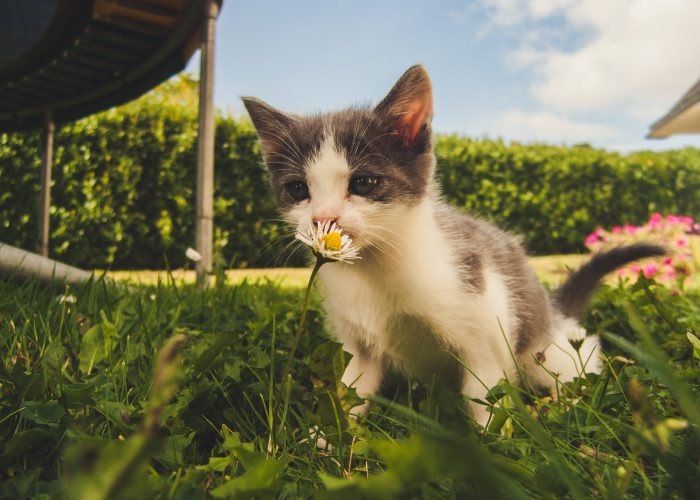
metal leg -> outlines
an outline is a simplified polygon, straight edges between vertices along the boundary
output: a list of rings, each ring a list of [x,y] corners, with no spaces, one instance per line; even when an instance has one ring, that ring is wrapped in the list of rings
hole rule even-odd
[[[198,284],[205,286],[209,284],[212,270],[213,236],[214,152],[215,114],[213,99],[215,24],[219,9],[218,3],[214,0],[209,0],[205,5],[205,17],[202,29],[199,92],[199,122],[197,163],[196,236],[195,240],[196,248],[202,257],[196,267]]]
[[[45,257],[48,257],[49,233],[50,198],[51,184],[51,174],[53,159],[53,148],[55,129],[51,110],[46,110],[45,123],[43,134],[43,143],[41,173],[41,187],[38,222],[38,230],[37,253]]]

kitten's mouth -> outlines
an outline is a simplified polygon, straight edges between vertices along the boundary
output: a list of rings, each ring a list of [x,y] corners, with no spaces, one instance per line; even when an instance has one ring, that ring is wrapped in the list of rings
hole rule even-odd
[[[353,260],[360,259],[359,248],[355,245],[351,236],[341,227],[335,221],[329,220],[317,221],[304,230],[298,228],[294,238],[311,247],[314,254],[317,258],[317,267],[326,262],[332,262],[339,261],[352,263]]]
[[[343,233],[347,235],[352,239],[354,244],[356,244],[356,236],[353,230],[339,225],[338,227],[341,229]]]
[[[351,238],[353,245],[357,248],[361,248],[366,245],[364,238],[360,235],[352,228],[348,228],[344,226],[339,226],[342,230],[342,232]]]

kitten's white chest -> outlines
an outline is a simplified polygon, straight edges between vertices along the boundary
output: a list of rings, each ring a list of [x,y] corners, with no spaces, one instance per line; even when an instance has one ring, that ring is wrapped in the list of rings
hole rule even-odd
[[[460,334],[449,330],[455,322],[449,319],[460,313],[449,307],[446,299],[450,296],[445,289],[432,295],[424,289],[417,289],[415,284],[402,283],[400,275],[383,273],[366,274],[354,266],[335,267],[331,265],[327,267],[322,275],[326,309],[331,323],[337,326],[335,332],[339,340],[349,346],[358,344],[370,350],[376,359],[383,359],[416,379],[429,382],[434,374],[446,380],[453,380],[458,372],[454,355],[461,349],[449,342],[449,334]],[[431,284],[422,283],[429,289]]]
[[[430,205],[426,204],[407,214],[400,244],[403,252],[394,259],[361,261],[353,265],[329,264],[321,269],[326,309],[338,339],[350,347],[354,345],[368,349],[376,358],[388,360],[416,378],[425,379],[442,371],[458,357],[466,362],[488,354],[498,366],[507,365],[510,358],[505,338],[510,340],[515,322],[510,311],[507,287],[502,277],[488,269],[484,270],[484,288],[478,292],[470,289],[459,278],[460,268],[449,241],[437,225]],[[394,247],[399,247],[399,242],[393,242]]]
[[[353,265],[330,264],[321,269],[326,308],[331,322],[338,326],[336,333],[342,342],[359,342],[381,357],[403,367],[433,366],[448,355],[445,347],[455,344],[464,323],[456,326],[465,310],[466,292],[459,280],[457,269],[442,236],[432,223],[429,212],[417,211],[412,214],[416,220],[403,233],[403,252],[398,258],[368,262],[361,261]]]
[[[374,351],[380,352],[386,348],[387,339],[383,334],[392,317],[396,316],[398,310],[396,296],[385,287],[380,285],[368,276],[353,267],[330,264],[321,269],[320,275],[323,287],[325,308],[332,323],[343,326],[335,330],[341,342],[358,342]]]

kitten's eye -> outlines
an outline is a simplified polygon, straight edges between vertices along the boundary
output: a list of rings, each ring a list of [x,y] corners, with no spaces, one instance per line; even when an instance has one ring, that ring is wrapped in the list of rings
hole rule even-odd
[[[309,192],[308,187],[305,182],[300,181],[288,182],[290,183],[285,184],[285,188],[290,197],[294,200],[298,202],[303,200],[309,197]]]
[[[377,186],[379,182],[379,177],[375,176],[356,176],[351,179],[349,188],[352,193],[358,195],[363,196],[368,194],[374,190]]]

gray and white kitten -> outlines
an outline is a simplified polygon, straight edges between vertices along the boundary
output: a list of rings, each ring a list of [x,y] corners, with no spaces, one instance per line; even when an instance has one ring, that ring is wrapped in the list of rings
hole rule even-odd
[[[430,382],[435,375],[458,387],[467,397],[481,399],[504,375],[513,380],[525,372],[530,384],[554,388],[558,382],[570,381],[583,371],[599,371],[598,338],[587,336],[578,354],[569,341],[586,335],[576,321],[601,277],[626,262],[664,251],[653,245],[637,245],[598,255],[571,276],[552,298],[536,279],[518,239],[487,222],[462,214],[442,201],[434,176],[436,164],[431,134],[432,94],[430,79],[422,66],[413,66],[398,81],[385,98],[374,109],[359,107],[337,112],[303,117],[282,112],[255,98],[242,98],[257,131],[281,211],[292,225],[303,230],[312,222],[334,219],[360,248],[362,259],[353,264],[337,262],[324,265],[320,272],[325,307],[333,332],[353,356],[342,381],[363,396],[378,392],[387,367],[396,367],[411,378]],[[484,425],[490,416],[485,406],[472,402],[470,406],[476,421]]]

